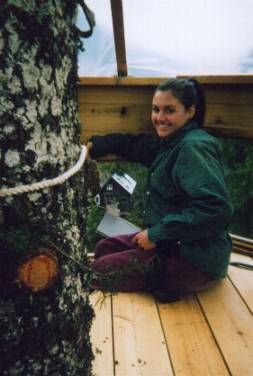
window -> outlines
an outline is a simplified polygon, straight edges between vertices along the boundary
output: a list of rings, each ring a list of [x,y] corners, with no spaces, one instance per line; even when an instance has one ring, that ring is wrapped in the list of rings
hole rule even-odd
[[[113,185],[112,184],[109,184],[106,186],[106,190],[109,191],[113,191]]]
[[[79,76],[115,76],[117,73],[116,59],[114,45],[112,21],[110,4],[110,0],[86,0],[87,5],[95,14],[96,24],[92,36],[83,41],[85,51],[79,53],[79,57],[78,61],[79,71],[78,69]],[[79,7],[77,22],[77,26],[81,29],[88,29],[88,25],[82,12]]]
[[[182,0],[122,0],[123,4],[125,37],[128,71],[129,76],[171,76],[183,74],[216,74],[253,73],[253,24],[252,20],[253,0],[196,0],[192,1]],[[113,76],[117,74],[110,4],[110,0],[86,0],[87,5],[94,11],[96,18],[96,25],[93,36],[84,41],[85,51],[79,54],[79,76]],[[82,27],[84,20],[79,17],[78,25]]]

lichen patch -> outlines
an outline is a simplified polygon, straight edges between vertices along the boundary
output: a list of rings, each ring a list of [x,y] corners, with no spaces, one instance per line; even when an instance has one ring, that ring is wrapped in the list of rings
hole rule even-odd
[[[18,152],[14,150],[8,150],[5,155],[5,164],[10,168],[12,168],[18,166],[20,163],[20,156]]]

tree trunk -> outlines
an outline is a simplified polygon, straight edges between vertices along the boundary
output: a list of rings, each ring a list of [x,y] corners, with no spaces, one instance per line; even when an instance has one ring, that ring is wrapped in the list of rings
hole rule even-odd
[[[90,375],[92,354],[89,338],[89,330],[93,313],[88,301],[87,289],[91,276],[81,270],[87,261],[84,249],[86,196],[85,171],[83,166],[76,174],[61,185],[28,193],[0,198],[0,303],[0,353],[2,375]],[[1,189],[57,177],[76,164],[81,153],[77,101],[77,49],[80,43],[75,26],[76,1],[7,0],[1,7],[0,18],[0,143],[0,159]],[[37,266],[39,277],[32,274]]]

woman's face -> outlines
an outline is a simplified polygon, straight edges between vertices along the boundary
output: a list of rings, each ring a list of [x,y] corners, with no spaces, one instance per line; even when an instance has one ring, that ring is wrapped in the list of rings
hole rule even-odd
[[[152,103],[152,110],[151,119],[157,133],[160,138],[164,138],[169,136],[177,130],[181,128],[194,116],[195,112],[195,105],[192,105],[187,111],[184,106],[177,98],[172,95],[171,91],[157,91],[154,95]]]

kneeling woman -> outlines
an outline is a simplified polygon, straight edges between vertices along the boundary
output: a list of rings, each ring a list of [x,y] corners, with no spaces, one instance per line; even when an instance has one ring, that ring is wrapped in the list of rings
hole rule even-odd
[[[173,79],[160,84],[155,91],[153,98],[151,119],[157,135],[143,134],[136,135],[115,133],[104,136],[92,136],[88,144],[91,157],[96,158],[111,153],[117,154],[128,160],[141,163],[149,169],[146,193],[146,203],[144,215],[144,230],[132,235],[123,235],[103,240],[98,243],[95,250],[95,259],[91,268],[109,277],[93,283],[95,288],[117,291],[149,291],[162,301],[168,301],[186,294],[198,291],[208,287],[218,280],[226,276],[231,250],[231,241],[227,232],[227,227],[232,214],[232,210],[224,177],[221,152],[217,140],[202,129],[205,113],[205,101],[202,89],[195,79]],[[113,272],[117,277],[113,285],[110,277]]]

